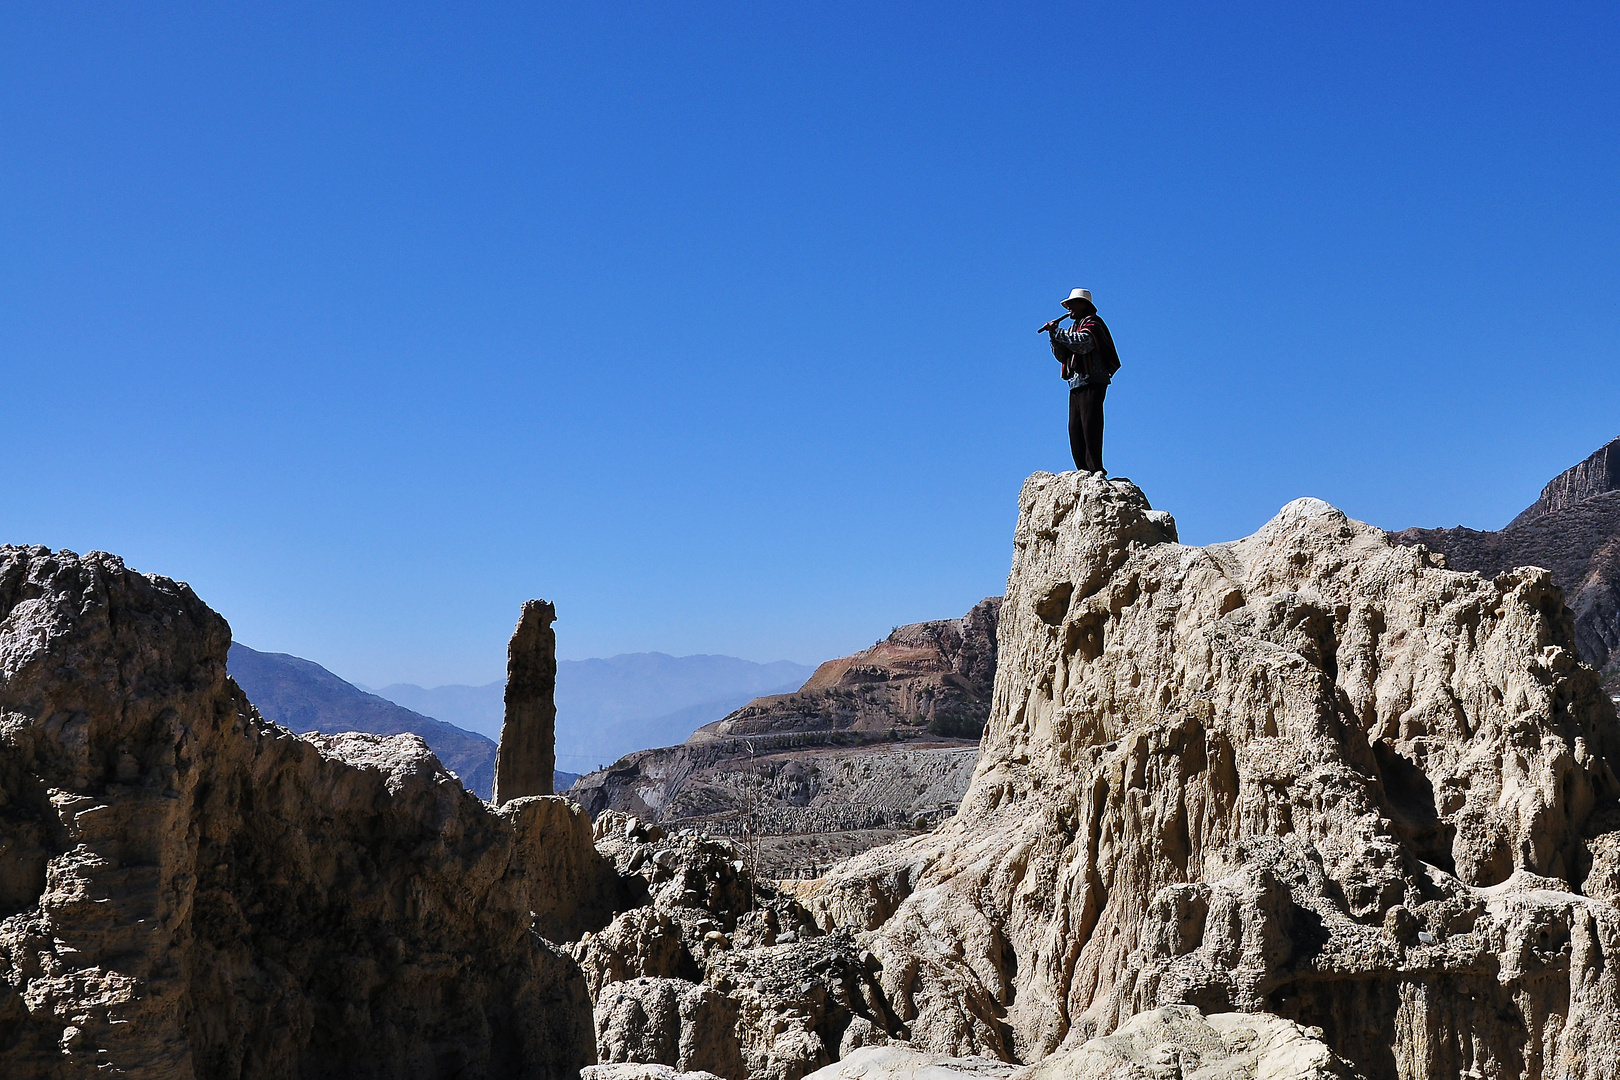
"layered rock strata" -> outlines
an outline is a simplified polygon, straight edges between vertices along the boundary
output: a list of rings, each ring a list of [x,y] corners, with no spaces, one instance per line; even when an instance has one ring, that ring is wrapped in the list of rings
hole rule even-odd
[[[995,695],[980,762],[959,814],[926,837],[866,852],[799,894],[822,926],[847,928],[881,963],[881,987],[911,1046],[931,1052],[1034,1062],[1124,1028],[1133,1015],[1174,1004],[1209,1013],[1265,1011],[1323,1032],[1323,1041],[1371,1080],[1438,1076],[1611,1078],[1620,1055],[1620,991],[1611,959],[1618,951],[1616,716],[1593,671],[1577,660],[1573,622],[1548,571],[1522,568],[1490,578],[1448,570],[1423,547],[1408,547],[1314,499],[1294,502],[1251,538],[1201,549],[1178,544],[1174,522],[1128,483],[1075,474],[1035,474],[1024,486],[1001,630]]]
[[[980,602],[961,618],[912,624],[894,629],[888,637],[854,655],[824,662],[797,693],[758,699],[696,732],[688,742],[717,738],[823,731],[885,732],[897,728],[925,728],[937,736],[978,739],[988,713],[996,669],[998,622],[1002,598],[993,596]]]
[[[494,801],[498,805],[523,796],[552,795],[555,764],[555,691],[557,670],[553,605],[541,599],[523,603],[519,621],[508,646],[508,671],[505,692],[505,713],[496,759]]]
[[[264,721],[225,673],[230,629],[183,584],[131,571],[115,556],[0,547],[0,1076],[23,1078],[117,1076],[155,1080],[353,1077],[571,1077],[596,1057],[586,983],[574,961],[551,943],[603,925],[620,906],[620,880],[593,847],[589,824],[577,807],[555,798],[518,799],[496,813],[465,790],[415,735],[296,735]]]
[[[1620,489],[1620,438],[1616,438],[1546,484],[1538,500],[1516,516],[1509,527],[1520,525],[1567,509],[1590,498]]]

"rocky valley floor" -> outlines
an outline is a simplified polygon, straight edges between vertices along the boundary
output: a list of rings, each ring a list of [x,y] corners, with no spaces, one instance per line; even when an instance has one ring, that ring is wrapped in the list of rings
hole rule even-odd
[[[694,733],[681,745],[638,752],[579,780],[568,793],[594,815],[613,809],[672,827],[741,837],[760,834],[765,869],[780,876],[813,876],[829,862],[929,828],[954,812],[970,781],[993,688],[999,598],[989,598],[961,618],[903,626],[861,653],[827,662],[796,693],[762,697]]]

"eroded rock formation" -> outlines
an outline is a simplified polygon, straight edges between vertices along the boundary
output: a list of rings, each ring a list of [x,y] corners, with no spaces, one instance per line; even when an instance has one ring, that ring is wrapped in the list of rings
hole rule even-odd
[[[233,640],[228,657],[228,672],[265,719],[296,732],[344,733],[357,732],[386,735],[410,733],[420,736],[442,764],[456,774],[471,792],[487,799],[492,791],[496,745],[483,736],[415,712],[353,686],[314,662],[286,654],[257,652]]]
[[[646,904],[622,912],[600,932],[586,935],[570,949],[583,971],[594,1004],[598,1054],[603,1065],[632,1062],[713,1073],[731,1080],[795,1080],[868,1042],[882,1042],[902,1032],[878,984],[876,960],[845,931],[824,934],[792,895],[749,874],[747,851],[733,842],[684,830],[678,834],[615,811],[597,818],[598,848],[625,877],[645,888]]]
[[[1545,567],[1563,591],[1574,616],[1575,646],[1581,658],[1609,675],[1611,692],[1620,693],[1620,439],[1616,439],[1548,483],[1539,499],[1500,531],[1487,532],[1464,528],[1410,528],[1393,535],[1399,542],[1423,545],[1444,555],[1450,569],[1477,571],[1491,578],[1522,564]]]
[[[544,939],[573,937],[610,919],[620,880],[592,847],[589,822],[560,798],[520,799],[494,812],[461,787],[415,735],[296,735],[264,721],[226,674],[229,627],[182,583],[130,571],[114,556],[0,547],[0,1076],[32,1079],[112,1075],[157,1080],[352,1077],[562,1077],[595,1060],[586,984],[574,961]]]
[[[928,835],[864,853],[819,881],[777,885],[749,872],[755,853],[740,843],[604,811],[592,830],[580,808],[556,796],[510,798],[497,810],[470,796],[413,735],[295,735],[264,721],[225,674],[229,629],[182,584],[130,572],[113,556],[0,548],[0,1075],[24,1077],[419,1077],[678,1076],[798,1080],[827,1065],[868,1075],[1279,1078],[1613,1078],[1620,1049],[1620,807],[1620,725],[1592,670],[1576,661],[1572,619],[1547,571],[1466,574],[1312,499],[1292,503],[1252,538],[1202,549],[1179,545],[1173,523],[1128,482],[1038,473],[1024,485],[984,748],[958,815]],[[519,701],[544,699],[550,606],[524,617]],[[531,754],[515,776],[551,770]]]
[[[519,621],[508,646],[508,669],[505,693],[505,715],[497,752],[493,800],[498,805],[520,797],[552,794],[555,765],[555,693],[557,666],[555,652],[554,605],[542,600],[530,600],[523,603]]]
[[[919,1050],[1033,1062],[1123,1028],[1132,1016],[1167,1005],[1192,1005],[1207,1013],[1263,1010],[1324,1031],[1324,1042],[1372,1080],[1446,1076],[1611,1078],[1620,1055],[1619,912],[1616,908],[1615,708],[1577,656],[1571,619],[1548,572],[1528,568],[1488,578],[1447,570],[1422,547],[1407,547],[1313,499],[1295,501],[1250,539],[1203,548],[1180,546],[1173,522],[1128,482],[1036,473],[1024,486],[1001,631],[995,695],[980,762],[958,816],[927,837],[866,852],[800,895],[824,927],[846,927],[878,958],[886,1000]]]

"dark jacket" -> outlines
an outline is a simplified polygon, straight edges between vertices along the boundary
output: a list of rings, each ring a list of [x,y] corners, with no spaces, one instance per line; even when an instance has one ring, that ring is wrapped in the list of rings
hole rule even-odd
[[[1078,383],[1071,381],[1072,386],[1106,385],[1121,365],[1110,333],[1105,323],[1094,312],[1078,320],[1070,329],[1055,328],[1050,332],[1051,346],[1055,357],[1062,363],[1064,379],[1071,380],[1079,377]]]

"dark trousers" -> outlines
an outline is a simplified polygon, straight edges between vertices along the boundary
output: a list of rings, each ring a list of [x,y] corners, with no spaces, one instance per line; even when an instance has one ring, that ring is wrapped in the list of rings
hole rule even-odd
[[[1095,472],[1104,472],[1102,453],[1104,422],[1103,407],[1107,384],[1071,389],[1069,400],[1069,433],[1072,453],[1076,469]]]

